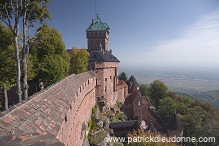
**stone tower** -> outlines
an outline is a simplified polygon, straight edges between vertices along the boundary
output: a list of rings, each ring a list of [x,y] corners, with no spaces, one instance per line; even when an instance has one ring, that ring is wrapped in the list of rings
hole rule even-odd
[[[108,37],[110,30],[109,26],[105,23],[102,23],[102,22],[98,15],[95,19],[92,19],[92,23],[91,24],[86,31],[86,35],[88,40],[88,50],[93,51],[99,51],[99,47],[101,43],[102,46],[103,51],[102,49],[103,53],[104,52],[108,51],[108,39],[109,39]]]
[[[116,102],[117,101],[119,96],[118,89],[118,72],[119,62],[120,62],[114,55],[113,57],[112,51],[108,51],[108,37],[110,28],[109,27],[106,23],[102,23],[102,22],[98,15],[95,19],[92,19],[92,22],[86,31],[86,35],[88,40],[88,50],[86,50],[90,53],[88,69],[89,69],[93,70],[96,74],[97,75],[96,82],[96,96],[97,102],[99,105],[101,111],[106,111],[110,109]]]
[[[176,112],[172,117],[167,124],[165,128],[166,128],[167,132],[167,136],[170,137],[174,137],[174,136],[178,137],[182,137],[183,135],[183,129],[184,129],[183,125],[181,121],[176,114]]]

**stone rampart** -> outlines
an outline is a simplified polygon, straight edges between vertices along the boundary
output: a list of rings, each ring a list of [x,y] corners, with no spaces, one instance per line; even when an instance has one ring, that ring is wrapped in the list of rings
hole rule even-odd
[[[87,123],[90,118],[92,108],[95,104],[95,98],[96,76],[94,72],[87,72],[76,75],[71,75],[60,81],[54,84],[42,91],[19,103],[7,111],[1,113],[0,124],[0,145],[44,145],[55,145],[78,146],[82,145],[85,135],[85,131],[87,127]],[[48,137],[46,138],[38,138],[40,137]]]

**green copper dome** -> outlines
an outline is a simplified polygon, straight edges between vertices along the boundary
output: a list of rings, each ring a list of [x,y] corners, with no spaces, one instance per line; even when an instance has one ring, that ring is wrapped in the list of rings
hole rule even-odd
[[[92,20],[92,24],[88,27],[86,31],[99,31],[104,30],[109,32],[110,28],[109,27],[106,23],[102,23],[101,19],[100,19],[98,15],[96,18]]]

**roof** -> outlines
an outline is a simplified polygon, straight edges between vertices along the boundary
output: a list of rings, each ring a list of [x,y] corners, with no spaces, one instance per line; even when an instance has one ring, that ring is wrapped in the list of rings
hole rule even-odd
[[[180,131],[183,130],[183,125],[181,121],[176,114],[176,112],[171,118],[169,122],[167,124],[165,128],[167,129],[176,130]]]
[[[142,96],[142,104],[144,105],[148,104],[146,105],[151,106],[151,104],[149,100],[147,98],[146,100],[144,96]]]
[[[118,80],[118,88],[121,89],[129,86],[122,80]]]
[[[147,110],[150,115],[156,120],[161,127],[164,127],[166,124],[164,120],[154,111],[150,108],[147,109]]]
[[[120,62],[117,58],[107,51],[103,52],[98,51],[94,51],[86,50],[90,53],[89,62],[96,62],[94,61],[103,62]]]
[[[142,97],[141,96],[138,91],[134,90],[131,94],[129,94],[127,98],[125,100],[125,104],[132,104],[135,99],[139,97],[136,96]]]
[[[87,29],[86,31],[99,31],[104,30],[109,32],[110,30],[109,26],[105,23],[103,23],[99,17],[98,15],[95,19],[92,19],[92,23],[91,24]]]
[[[103,52],[97,51],[92,51],[87,49],[88,52],[90,53],[89,62],[96,62],[94,61],[103,62],[120,62],[116,57],[107,51]],[[72,54],[72,49],[68,49],[66,50],[68,54]]]
[[[135,84],[138,88],[139,86],[134,76],[133,75],[129,78],[129,82],[132,82],[134,86]]]
[[[116,128],[129,127],[134,127],[138,128],[139,127],[139,123],[138,120],[131,120],[129,121],[123,121],[115,122],[111,122],[109,128],[116,129]]]
[[[55,136],[56,135],[49,134],[45,135],[41,135],[37,133],[33,133],[29,134],[20,136],[14,135],[5,136],[0,138],[0,145],[3,146],[28,146],[26,145],[31,146],[29,145],[34,146],[64,146],[64,144],[59,141]]]

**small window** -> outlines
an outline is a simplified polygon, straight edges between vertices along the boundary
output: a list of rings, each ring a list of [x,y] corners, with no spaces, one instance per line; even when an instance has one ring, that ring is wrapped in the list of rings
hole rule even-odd
[[[65,121],[67,121],[67,114],[65,117]]]
[[[89,79],[88,81],[88,86],[89,84]]]
[[[107,82],[107,78],[105,78],[106,83]]]

